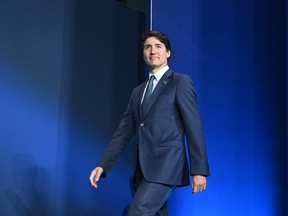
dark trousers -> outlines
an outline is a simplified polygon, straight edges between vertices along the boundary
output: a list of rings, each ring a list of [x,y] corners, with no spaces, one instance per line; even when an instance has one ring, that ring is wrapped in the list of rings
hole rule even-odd
[[[150,182],[149,182],[144,179],[142,179],[141,183],[140,183],[134,196],[128,212],[127,216],[168,216],[168,210],[167,201],[170,196],[174,190],[175,186],[168,185]]]

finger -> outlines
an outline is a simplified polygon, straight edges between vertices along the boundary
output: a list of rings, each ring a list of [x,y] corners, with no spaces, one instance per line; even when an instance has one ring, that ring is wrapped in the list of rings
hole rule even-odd
[[[195,193],[198,192],[199,192],[199,186],[198,182],[194,181],[193,182],[193,189]]]
[[[98,187],[97,183],[100,177],[99,172],[96,168],[95,170],[93,170],[90,176],[90,181],[92,186],[96,188],[98,188]]]
[[[202,190],[202,189],[201,185],[197,185],[197,192],[201,192]]]
[[[202,191],[206,189],[206,182],[205,181],[203,182],[198,182],[196,183],[197,187],[198,192],[199,191]]]
[[[192,182],[192,188],[195,193],[198,192],[198,186],[197,182],[193,181]]]
[[[205,187],[204,184],[199,183],[194,185],[197,185],[195,186],[196,190],[196,192],[200,192],[204,190]]]
[[[204,190],[206,190],[206,184],[204,184],[203,189]]]
[[[98,181],[102,173],[100,170],[97,170],[95,176],[94,176],[96,183]]]
[[[197,193],[195,189],[194,184],[192,184],[192,194],[196,194]]]
[[[206,184],[202,184],[200,188],[200,191],[202,191],[206,189]]]
[[[94,169],[91,173],[90,178],[89,177],[91,185],[96,188],[99,187],[97,185],[97,181],[95,177],[96,177],[96,173],[97,173]]]
[[[195,195],[197,192],[199,192],[199,188],[198,183],[197,185],[194,181],[193,186],[193,191]]]

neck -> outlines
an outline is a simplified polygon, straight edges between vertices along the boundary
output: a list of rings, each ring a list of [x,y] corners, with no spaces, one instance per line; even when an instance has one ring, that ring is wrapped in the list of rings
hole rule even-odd
[[[152,74],[156,74],[158,71],[167,66],[167,64],[164,65],[160,66],[162,67],[157,67],[155,68],[151,67],[149,68],[150,70],[151,75]]]

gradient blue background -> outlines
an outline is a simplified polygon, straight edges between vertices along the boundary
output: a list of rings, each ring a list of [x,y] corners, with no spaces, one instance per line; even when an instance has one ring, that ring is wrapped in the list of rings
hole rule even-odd
[[[100,0],[94,1],[67,0],[24,1],[13,0],[0,2],[0,167],[0,216],[37,215],[37,216],[90,215],[104,216],[111,215],[120,215],[131,200],[131,195],[129,182],[132,171],[132,153],[129,149],[106,180],[101,183],[98,191],[92,188],[88,178],[116,127],[120,118],[126,107],[131,91],[144,77],[143,69],[144,64],[140,56],[138,47],[140,35],[145,25],[145,15],[115,1]]]
[[[285,215],[287,186],[286,177],[287,171],[286,160],[286,58],[285,1],[259,0],[212,1],[200,0],[183,0],[179,2],[168,0],[164,4],[160,1],[153,1],[152,8],[152,29],[166,32],[172,43],[172,55],[170,65],[176,71],[190,74],[195,84],[202,114],[211,169],[211,176],[208,180],[208,187],[206,192],[192,197],[189,189],[178,190],[170,199],[172,215],[217,215],[226,216],[259,215],[264,216]]]
[[[145,15],[113,0],[60,0],[0,1],[0,216],[54,215],[83,215],[112,216],[125,215],[126,208],[131,199],[130,180],[133,168],[133,151],[130,147],[106,179],[100,182],[100,187],[96,192],[89,184],[88,177],[108,142],[126,106],[132,89],[144,79],[144,69],[139,46],[139,39],[145,25]],[[214,216],[261,215],[268,216],[285,215],[287,186],[286,136],[287,132],[286,85],[286,5],[284,0],[275,1],[269,0],[241,0],[227,1],[186,0],[178,1],[166,0],[164,5],[162,1],[153,1],[153,29],[166,32],[172,43],[171,69],[190,74],[195,83],[206,136],[211,171],[206,192],[192,196],[190,187],[177,189],[169,201],[171,216],[210,215]]]

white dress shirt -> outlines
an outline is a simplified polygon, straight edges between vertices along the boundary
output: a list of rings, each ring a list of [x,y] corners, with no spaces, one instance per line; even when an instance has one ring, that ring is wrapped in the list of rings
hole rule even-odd
[[[155,73],[156,74],[149,73],[149,80],[150,78],[150,77],[154,75],[155,77],[155,79],[153,81],[153,85],[152,92],[153,92],[158,83],[162,77],[169,68],[168,64],[167,66],[164,67]],[[141,103],[142,104],[144,98],[144,94],[145,95],[148,83],[149,82],[147,82],[144,92],[142,96]]]

